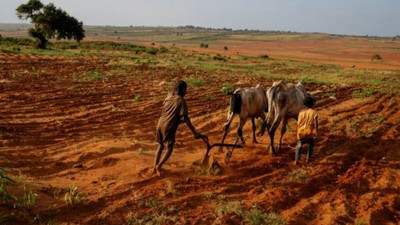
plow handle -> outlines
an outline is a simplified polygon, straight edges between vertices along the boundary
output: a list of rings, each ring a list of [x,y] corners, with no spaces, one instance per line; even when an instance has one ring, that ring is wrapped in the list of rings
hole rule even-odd
[[[210,147],[209,141],[207,136],[202,136],[201,138],[203,141],[207,146],[207,150],[209,150],[211,146]]]

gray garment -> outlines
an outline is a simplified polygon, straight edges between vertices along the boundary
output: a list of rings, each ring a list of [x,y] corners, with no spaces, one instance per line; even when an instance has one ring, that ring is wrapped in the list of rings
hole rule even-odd
[[[295,157],[295,162],[298,162],[300,158],[302,146],[305,144],[308,144],[307,157],[308,161],[311,157],[313,152],[314,143],[314,139],[312,136],[311,138],[298,140],[296,148]]]
[[[158,122],[156,134],[157,136],[157,142],[161,144],[164,142],[174,142],[175,138],[175,134],[178,127],[181,122],[183,117],[188,115],[188,111],[186,103],[182,97],[178,95],[169,94],[164,101],[163,106],[162,113],[160,118]]]

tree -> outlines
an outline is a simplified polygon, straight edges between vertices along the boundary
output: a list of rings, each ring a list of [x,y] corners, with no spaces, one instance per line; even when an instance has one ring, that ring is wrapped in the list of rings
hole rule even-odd
[[[46,48],[46,44],[48,43],[48,39],[55,38],[58,40],[63,39],[67,39],[69,40],[74,39],[80,41],[85,37],[83,27],[82,29],[83,23],[71,16],[60,8],[57,8],[51,3],[47,5],[43,5],[39,0],[30,0],[25,4],[21,4],[16,10],[17,16],[21,19],[26,20],[30,19],[34,26],[33,28],[29,29],[29,34],[33,37],[39,40],[38,47],[43,49]]]

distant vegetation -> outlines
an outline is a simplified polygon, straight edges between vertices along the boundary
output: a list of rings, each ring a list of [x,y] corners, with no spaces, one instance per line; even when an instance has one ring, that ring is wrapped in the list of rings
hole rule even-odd
[[[151,47],[147,47],[128,43],[106,42],[55,42],[48,44],[48,48],[52,49],[67,50],[73,50],[77,49],[86,50],[103,50],[124,51],[128,51],[133,52],[137,54],[142,53],[147,53],[152,55],[156,55],[158,53],[167,53],[168,49],[162,46],[159,48]],[[9,47],[32,47],[36,46],[36,42],[30,39],[26,38],[21,38],[5,37],[0,39],[0,46]],[[16,48],[13,49],[16,50]]]
[[[378,60],[382,60],[382,58],[379,54],[375,54],[371,57],[371,61]]]
[[[43,49],[47,47],[48,39],[54,38],[61,39],[74,39],[78,41],[82,40],[85,37],[83,27],[82,29],[83,23],[71,16],[61,9],[54,6],[54,4],[50,3],[48,5],[44,5],[38,0],[29,0],[27,4],[22,4],[16,9],[17,15],[20,19],[26,20],[30,19],[34,26],[34,27],[29,29],[29,34],[34,38],[39,40],[37,47]]]
[[[208,44],[202,43],[200,45],[201,48],[208,48]]]
[[[213,57],[214,60],[225,61],[227,61],[227,58],[218,53],[218,54]]]

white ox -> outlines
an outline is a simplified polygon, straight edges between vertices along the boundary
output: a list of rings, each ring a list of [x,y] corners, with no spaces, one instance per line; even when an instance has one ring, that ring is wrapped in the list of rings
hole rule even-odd
[[[281,150],[281,144],[283,136],[286,131],[286,127],[288,120],[292,118],[296,120],[300,111],[305,108],[304,102],[307,97],[315,98],[311,94],[307,93],[304,85],[301,81],[296,84],[290,83],[286,83],[282,81],[278,81],[273,83],[272,87],[267,90],[268,106],[269,112],[267,116],[266,126],[267,126],[270,139],[270,151],[275,154],[274,142],[274,138],[275,132],[281,122],[282,122],[281,133],[279,144],[279,150]]]

